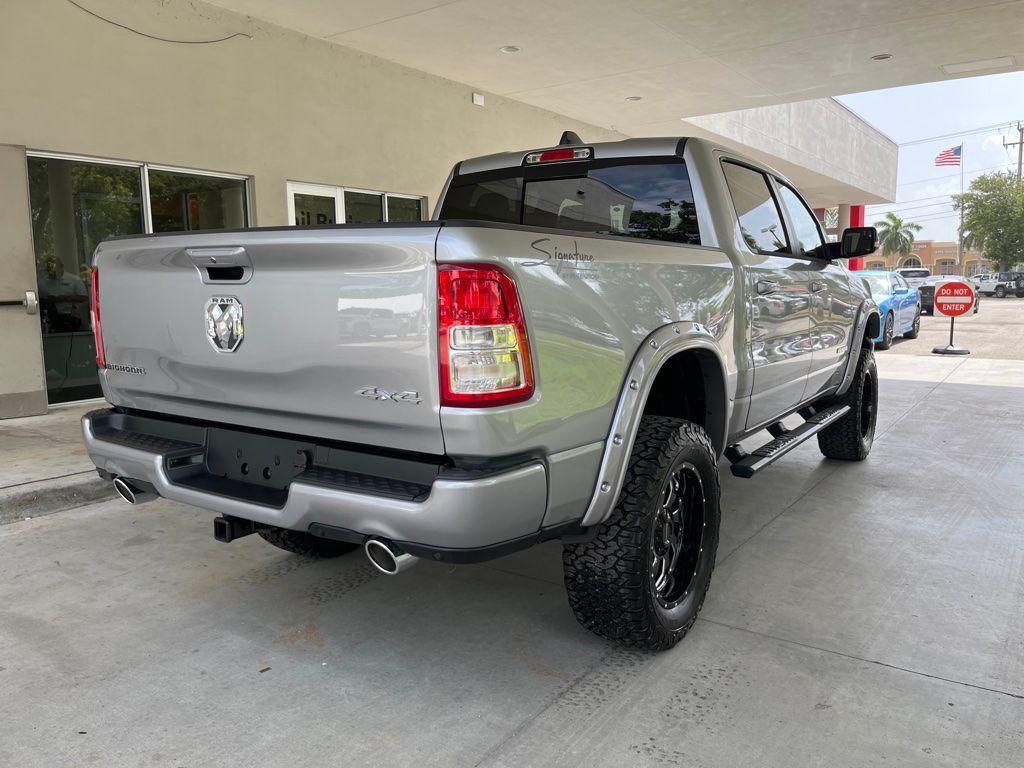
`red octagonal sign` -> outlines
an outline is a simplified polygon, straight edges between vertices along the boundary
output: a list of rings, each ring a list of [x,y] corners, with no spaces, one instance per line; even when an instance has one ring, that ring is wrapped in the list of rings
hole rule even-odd
[[[955,317],[966,314],[972,310],[975,302],[975,293],[973,288],[970,284],[960,281],[951,281],[940,284],[936,289],[934,296],[934,308],[936,313],[946,316]]]

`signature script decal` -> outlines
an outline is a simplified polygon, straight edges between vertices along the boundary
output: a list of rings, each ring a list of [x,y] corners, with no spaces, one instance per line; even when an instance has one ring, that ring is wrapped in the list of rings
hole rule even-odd
[[[539,266],[547,263],[552,260],[559,262],[569,262],[573,267],[585,263],[590,263],[594,261],[594,255],[579,250],[577,241],[573,239],[573,251],[562,251],[549,237],[535,240],[531,244],[531,248],[545,257],[541,259],[523,263],[523,266]]]

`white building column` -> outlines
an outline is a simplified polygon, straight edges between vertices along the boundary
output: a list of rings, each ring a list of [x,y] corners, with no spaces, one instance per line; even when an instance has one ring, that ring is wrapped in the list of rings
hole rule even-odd
[[[851,206],[848,204],[838,204],[838,220],[837,225],[838,235],[841,236],[844,230],[850,227],[851,223]]]
[[[33,247],[25,147],[0,145],[0,232],[3,236],[0,242],[0,300],[21,300],[29,290],[38,293],[35,257]],[[0,367],[0,419],[46,413],[47,395],[43,367],[40,320],[37,309],[30,315],[24,305],[0,306],[0,360],[5,361]]]

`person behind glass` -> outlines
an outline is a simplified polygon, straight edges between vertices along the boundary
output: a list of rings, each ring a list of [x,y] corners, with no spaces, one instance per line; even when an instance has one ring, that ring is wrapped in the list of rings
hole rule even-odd
[[[50,332],[70,332],[88,329],[88,292],[82,279],[75,275],[66,271],[62,262],[51,256],[46,260],[46,273],[39,282],[40,303],[42,311]]]

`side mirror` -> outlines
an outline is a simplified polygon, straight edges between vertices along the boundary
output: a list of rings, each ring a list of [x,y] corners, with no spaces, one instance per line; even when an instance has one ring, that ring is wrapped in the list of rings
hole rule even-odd
[[[894,289],[894,295],[902,295],[910,293],[910,288],[898,287]]]
[[[873,227],[852,227],[844,230],[841,242],[840,258],[851,258],[865,256],[874,252],[877,246],[877,230]]]

